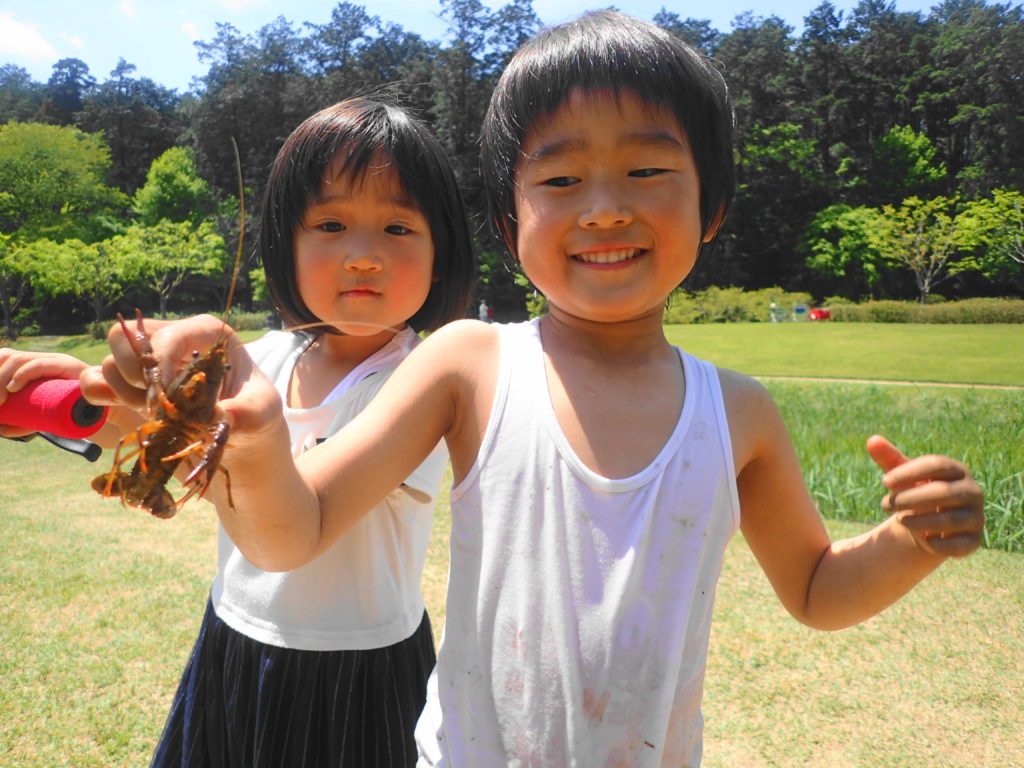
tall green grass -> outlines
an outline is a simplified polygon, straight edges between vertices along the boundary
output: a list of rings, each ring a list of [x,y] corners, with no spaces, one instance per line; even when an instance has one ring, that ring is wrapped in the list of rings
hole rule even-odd
[[[940,452],[964,461],[986,492],[985,546],[1015,552],[1024,552],[1024,391],[899,387],[853,384],[768,382],[767,386],[778,403],[794,441],[809,487],[825,517],[876,523],[884,516],[877,503],[885,492],[880,483],[880,472],[864,450],[864,441],[873,433],[882,433],[909,456]]]

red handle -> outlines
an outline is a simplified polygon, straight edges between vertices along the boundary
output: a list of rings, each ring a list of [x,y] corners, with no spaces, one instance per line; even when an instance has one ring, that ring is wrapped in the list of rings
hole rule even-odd
[[[34,380],[17,392],[11,393],[0,407],[0,424],[54,434],[62,437],[78,439],[88,437],[100,429],[108,416],[108,408],[91,405],[82,397],[78,380],[50,378]]]

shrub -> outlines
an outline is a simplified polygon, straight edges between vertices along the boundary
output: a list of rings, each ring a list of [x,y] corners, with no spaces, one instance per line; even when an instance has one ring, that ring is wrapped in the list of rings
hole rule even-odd
[[[789,312],[794,304],[811,304],[811,294],[799,292],[789,292],[777,287],[767,288],[754,291],[745,291],[741,288],[731,286],[726,288],[710,287],[702,291],[692,292],[681,290],[670,296],[665,315],[665,323],[770,322],[771,304],[775,303],[777,307]]]
[[[871,301],[858,304],[832,303],[830,307],[832,320],[839,322],[885,322],[984,324],[995,323],[1024,323],[1024,301],[1012,299],[976,298],[922,305],[915,302],[885,301]]]
[[[229,317],[229,321],[234,329],[238,331],[251,330],[264,330],[272,327],[275,328],[280,328],[280,321],[274,313],[262,312],[232,312]]]

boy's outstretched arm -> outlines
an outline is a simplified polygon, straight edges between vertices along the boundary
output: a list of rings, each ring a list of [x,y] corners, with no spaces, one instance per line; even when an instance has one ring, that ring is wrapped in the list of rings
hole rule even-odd
[[[860,622],[894,603],[949,556],[964,556],[980,545],[983,528],[983,494],[965,466],[946,456],[926,456],[908,459],[885,439],[875,435],[868,440],[867,451],[884,472],[882,482],[887,492],[880,503],[891,517],[862,535],[830,543],[819,513],[806,488],[793,446],[777,408],[763,387],[730,371],[722,376],[734,445],[741,505],[741,527],[747,541],[785,607],[800,621],[818,629],[837,629]]]
[[[309,562],[329,546],[360,517],[397,486],[426,458],[451,423],[452,399],[429,360],[439,358],[428,354],[411,371],[403,372],[428,343],[421,345],[388,381],[366,409],[341,432],[297,459],[292,457],[290,440],[280,397],[271,382],[264,377],[233,332],[226,340],[231,368],[218,401],[219,413],[232,426],[222,465],[230,475],[232,504],[228,504],[222,487],[212,488],[222,525],[248,560],[264,570],[289,570]],[[98,403],[129,403],[138,409],[145,405],[145,383],[139,358],[118,326],[110,332],[111,353],[99,371],[82,377],[88,398]],[[146,323],[161,376],[165,382],[196,351],[203,352],[224,338],[223,322],[213,316],[199,316],[166,324]],[[440,338],[443,346],[452,347],[439,330],[427,342]]]
[[[310,521],[315,501],[294,468],[281,402],[272,384],[262,376],[236,334],[229,332],[226,340],[224,322],[206,314],[177,321],[144,321],[156,366],[155,375],[163,382],[171,382],[196,351],[202,353],[221,341],[227,344],[229,368],[223,385],[214,420],[227,420],[232,430],[220,464],[230,475],[232,504],[228,503],[221,474],[216,472],[207,496],[215,503],[230,536],[251,561],[258,566],[265,547],[288,554],[307,548],[310,527],[302,528],[298,523],[271,534],[278,522],[276,515],[287,512],[297,521]],[[147,380],[137,340],[128,338],[120,325],[114,325],[107,336],[111,352],[101,366],[84,371],[80,379],[85,397],[96,404],[128,406],[145,419],[152,417],[147,410]],[[262,498],[282,502],[264,515],[256,503]]]

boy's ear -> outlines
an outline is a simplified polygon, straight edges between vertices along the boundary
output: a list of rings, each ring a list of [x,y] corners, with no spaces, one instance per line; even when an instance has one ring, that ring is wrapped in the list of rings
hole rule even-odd
[[[704,234],[702,239],[702,243],[708,243],[716,236],[724,220],[726,211],[726,206],[724,201],[720,206],[716,214]]]

